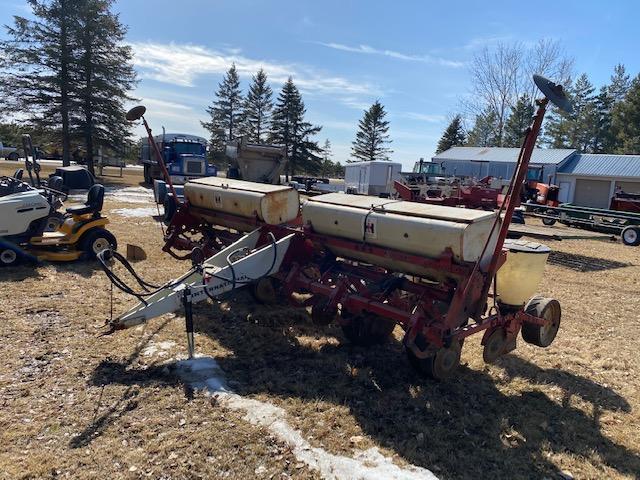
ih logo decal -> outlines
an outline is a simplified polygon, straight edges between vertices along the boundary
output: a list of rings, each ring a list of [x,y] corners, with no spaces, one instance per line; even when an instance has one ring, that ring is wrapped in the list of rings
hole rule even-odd
[[[377,238],[377,224],[376,219],[367,219],[364,227],[365,229],[365,237],[373,238]]]

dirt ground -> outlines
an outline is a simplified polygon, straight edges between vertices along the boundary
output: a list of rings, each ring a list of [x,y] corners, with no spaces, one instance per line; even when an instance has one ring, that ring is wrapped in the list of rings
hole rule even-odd
[[[543,350],[520,341],[517,350],[490,366],[483,363],[479,338],[470,337],[462,353],[463,365],[455,379],[440,384],[422,378],[412,370],[401,347],[398,327],[393,342],[366,350],[348,345],[338,327],[315,327],[304,310],[257,305],[245,291],[196,308],[197,353],[214,357],[224,371],[229,385],[240,395],[284,408],[288,420],[312,445],[343,456],[375,446],[400,465],[411,464],[423,467],[444,479],[509,478],[629,479],[640,475],[640,366],[637,360],[640,334],[640,250],[606,240],[546,241],[553,250],[539,293],[557,298],[562,306],[562,325],[555,343]],[[146,325],[101,338],[110,310],[110,284],[95,262],[77,262],[0,270],[0,478],[319,478],[319,473],[305,465],[269,430],[249,423],[240,412],[219,404],[201,392],[190,390],[172,373],[171,364],[187,355],[182,314],[158,318]],[[146,206],[107,196],[104,209],[123,252],[127,243],[142,245],[149,257],[135,268],[152,282],[164,282],[188,269],[188,265],[161,253],[161,225],[150,216],[125,217],[115,209],[134,209]],[[123,178],[105,177],[104,183],[139,186],[141,172],[129,172]],[[114,312],[118,314],[134,303],[122,293],[114,292]],[[0,175],[13,167],[1,165]]]

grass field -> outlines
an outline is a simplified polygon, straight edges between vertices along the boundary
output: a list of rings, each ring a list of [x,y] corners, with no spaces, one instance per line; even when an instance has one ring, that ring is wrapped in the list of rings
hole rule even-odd
[[[240,397],[283,408],[287,421],[312,447],[348,458],[375,446],[396,464],[423,467],[444,479],[510,478],[637,478],[640,474],[640,367],[638,360],[640,329],[640,249],[606,241],[548,241],[553,250],[539,292],[559,299],[564,312],[557,340],[546,350],[520,342],[517,349],[494,365],[483,364],[479,338],[471,337],[465,344],[462,367],[455,379],[441,384],[425,380],[412,371],[400,344],[400,329],[389,344],[365,350],[347,344],[338,327],[314,327],[305,311],[282,306],[268,308],[257,304],[242,291],[215,303],[199,304],[196,310],[197,353],[216,358],[230,386]],[[0,407],[0,478],[319,478],[322,472],[312,468],[270,427],[251,421],[246,412],[190,388],[175,375],[172,365],[187,354],[182,314],[161,317],[144,326],[100,338],[110,314],[110,283],[95,263],[86,262],[0,270]],[[127,243],[143,246],[149,257],[135,268],[152,282],[161,282],[181,274],[189,265],[161,253],[161,226],[151,216],[125,216],[129,210],[150,206],[108,195],[104,210],[123,251]],[[124,178],[104,177],[105,184],[139,186],[141,173],[125,173]],[[133,303],[126,295],[114,292],[114,312],[119,313]],[[14,166],[2,164],[0,174],[6,174]]]

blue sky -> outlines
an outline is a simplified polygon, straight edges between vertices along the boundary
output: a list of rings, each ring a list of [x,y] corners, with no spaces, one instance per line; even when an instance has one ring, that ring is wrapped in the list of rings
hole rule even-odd
[[[378,98],[385,105],[391,125],[393,158],[408,167],[420,157],[430,158],[449,118],[458,111],[470,90],[468,64],[476,51],[500,41],[530,44],[547,37],[561,41],[566,53],[575,58],[575,72],[586,72],[597,86],[607,81],[615,64],[622,61],[634,77],[640,70],[637,29],[640,3],[633,1],[538,1],[535,9],[521,2],[493,1],[404,2],[346,1],[259,1],[237,0],[230,2],[198,0],[121,0],[114,6],[129,27],[128,41],[133,45],[140,81],[135,94],[149,108],[147,117],[156,132],[164,125],[167,130],[203,134],[200,124],[221,78],[232,62],[236,62],[245,89],[257,68],[264,67],[277,94],[283,81],[291,74],[303,93],[309,120],[324,127],[317,140],[331,139],[335,160],[346,161],[362,110]],[[26,3],[15,0],[0,0],[0,24],[10,23],[12,14],[25,14]]]

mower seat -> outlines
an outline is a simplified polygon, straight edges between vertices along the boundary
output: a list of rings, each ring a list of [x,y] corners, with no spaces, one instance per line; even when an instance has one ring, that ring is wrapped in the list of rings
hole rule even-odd
[[[64,187],[64,181],[62,177],[56,176],[51,176],[48,181],[47,184],[48,187],[61,193]]]
[[[23,170],[22,168],[17,168],[12,177],[18,180],[22,180],[24,171]]]
[[[83,215],[91,213],[95,216],[99,216],[100,211],[102,210],[104,197],[104,187],[99,184],[94,184],[88,191],[87,199],[84,205],[73,206],[66,209],[66,212],[73,215]]]

